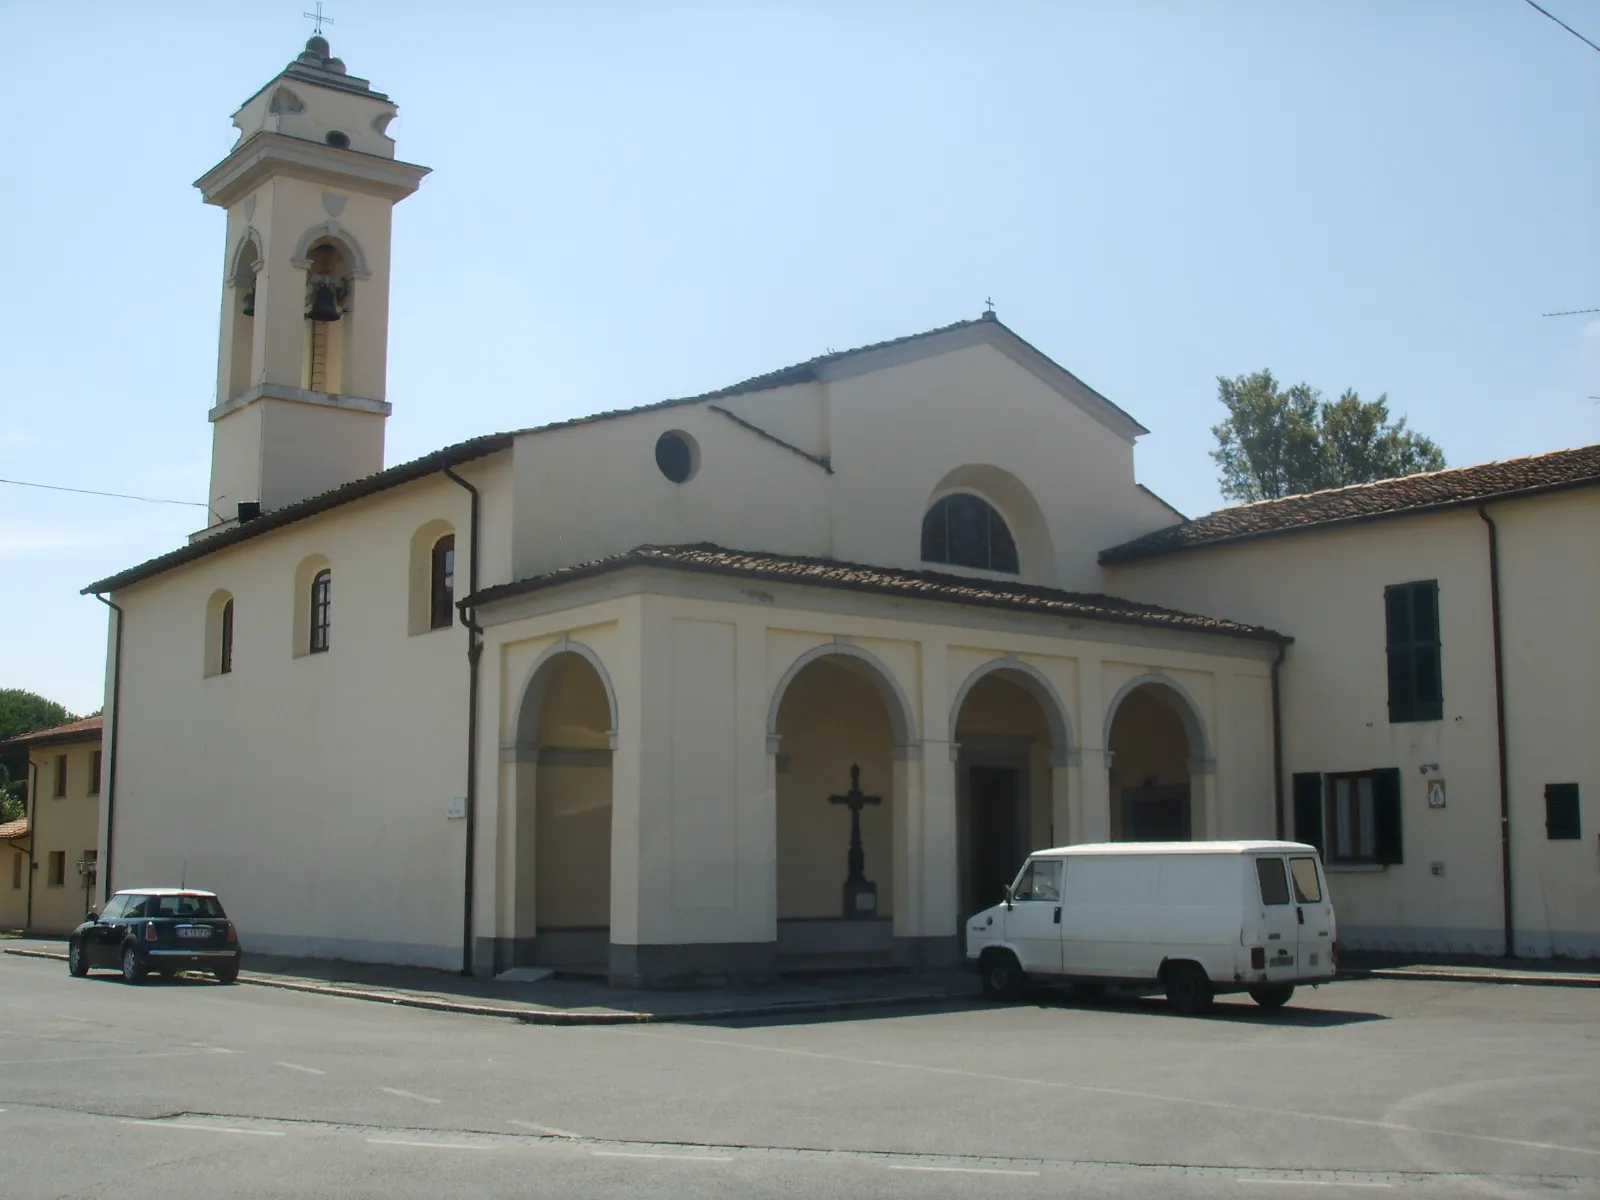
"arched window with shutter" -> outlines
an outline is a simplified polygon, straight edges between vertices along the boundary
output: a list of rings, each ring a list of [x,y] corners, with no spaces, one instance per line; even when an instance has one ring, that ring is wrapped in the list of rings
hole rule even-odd
[[[435,629],[448,627],[453,623],[455,546],[454,533],[439,538],[432,547],[430,567],[430,598],[431,628]]]
[[[331,620],[331,570],[324,568],[315,575],[311,584],[310,603],[310,636],[308,648],[310,653],[319,653],[328,651]]]
[[[924,562],[959,566],[1018,575],[1020,567],[1016,544],[1009,527],[998,511],[984,499],[972,493],[958,492],[942,497],[925,514],[922,528],[921,557]]]

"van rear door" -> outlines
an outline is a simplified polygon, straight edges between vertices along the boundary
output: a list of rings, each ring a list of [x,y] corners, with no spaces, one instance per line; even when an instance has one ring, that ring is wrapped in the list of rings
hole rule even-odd
[[[1290,981],[1296,977],[1299,952],[1299,917],[1296,905],[1291,902],[1291,888],[1284,857],[1280,855],[1263,855],[1254,859],[1257,896],[1261,906],[1260,944],[1264,947],[1267,976],[1270,981]]]
[[[1298,933],[1301,975],[1330,975],[1334,972],[1332,910],[1314,857],[1309,855],[1291,855],[1289,859],[1290,874],[1299,921]]]

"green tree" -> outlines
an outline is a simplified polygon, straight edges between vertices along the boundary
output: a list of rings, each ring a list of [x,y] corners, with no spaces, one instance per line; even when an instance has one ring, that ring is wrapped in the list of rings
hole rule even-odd
[[[1219,446],[1211,452],[1220,469],[1221,491],[1230,499],[1250,502],[1440,469],[1446,465],[1442,452],[1432,440],[1407,428],[1404,417],[1391,424],[1386,394],[1366,403],[1351,389],[1334,401],[1325,401],[1319,391],[1304,382],[1284,389],[1268,369],[1246,375],[1218,378],[1218,397],[1229,415],[1212,429]]]
[[[69,722],[76,719],[65,707],[30,691],[14,688],[0,689],[0,742],[40,729]],[[11,752],[0,756],[0,821],[16,820],[26,814],[27,753]]]

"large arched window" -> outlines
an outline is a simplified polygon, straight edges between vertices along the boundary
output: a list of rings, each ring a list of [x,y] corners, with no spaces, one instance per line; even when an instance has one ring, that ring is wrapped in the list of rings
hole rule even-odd
[[[308,649],[310,653],[326,652],[329,648],[329,637],[331,622],[331,570],[321,569],[315,576],[311,584],[310,603],[310,636]]]
[[[1017,574],[1020,570],[1017,548],[1011,532],[1001,515],[988,502],[973,494],[964,492],[947,495],[936,502],[925,515],[922,528],[921,557],[923,561]]]

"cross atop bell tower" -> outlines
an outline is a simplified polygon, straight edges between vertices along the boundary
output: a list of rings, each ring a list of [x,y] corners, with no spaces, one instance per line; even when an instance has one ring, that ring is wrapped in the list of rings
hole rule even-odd
[[[318,32],[292,62],[241,106],[232,119],[240,134],[229,155],[195,182],[206,202],[227,210],[227,226],[216,403],[208,416],[214,427],[210,501],[214,521],[275,509],[383,469],[384,436],[390,244],[393,205],[416,190],[429,169],[397,160],[387,129],[398,111],[391,99],[348,71]]]

